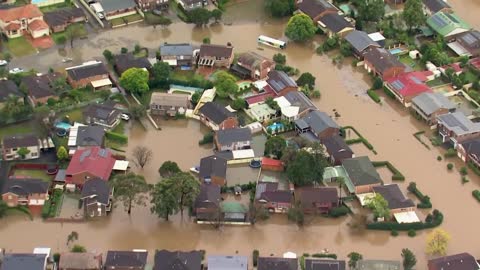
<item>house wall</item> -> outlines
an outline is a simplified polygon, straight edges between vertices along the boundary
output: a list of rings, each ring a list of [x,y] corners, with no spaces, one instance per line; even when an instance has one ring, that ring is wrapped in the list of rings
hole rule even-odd
[[[330,203],[321,203],[323,204],[317,203],[315,205],[311,207],[305,207],[304,209],[304,213],[307,214],[324,214],[329,212],[333,207],[337,207],[338,205],[338,203],[333,204],[335,203],[328,202]]]
[[[97,75],[79,80],[75,80],[68,75],[68,72],[67,74],[67,82],[74,88],[81,88],[85,87],[91,83],[93,81],[102,80],[100,79],[105,79],[109,78],[109,74],[103,74]]]
[[[224,151],[231,150],[229,151],[238,150],[249,148],[250,148],[251,142],[252,141],[247,141],[235,142],[229,145],[221,145],[218,141],[217,137],[215,135],[216,146],[217,144],[217,149],[221,151]]]
[[[136,0],[137,4],[143,11],[147,11],[152,10],[158,8],[163,8],[161,9],[168,7],[168,0]]]
[[[2,194],[2,200],[6,202],[8,206],[13,207],[19,205],[38,206],[42,206],[48,198],[48,194],[46,193],[38,193],[30,194],[26,196],[19,196],[15,194],[11,193],[5,193],[7,194]]]
[[[92,174],[89,172],[83,172],[71,176],[70,178],[67,174],[67,177],[66,182],[70,184],[73,184],[83,186],[83,185],[87,179],[98,177],[97,176]],[[107,178],[106,180],[108,180]]]
[[[5,160],[9,160],[20,159],[22,158],[17,154],[17,151],[21,148],[5,148],[7,149],[3,149],[3,156]],[[25,156],[24,160],[34,159],[39,158],[40,154],[40,146],[36,145],[37,146],[33,146],[25,147],[31,152]]]
[[[8,23],[1,20],[0,21],[0,27],[5,34],[6,34],[8,38],[13,38],[23,36],[24,32],[28,30],[28,25],[34,21],[35,20],[43,20],[43,16],[38,16],[40,17],[35,17],[30,19],[20,18],[17,20],[8,22]],[[4,30],[6,26],[11,23],[17,23],[21,25],[20,29],[14,34],[13,32],[8,32]]]
[[[234,54],[233,56],[233,51],[232,49],[232,54],[227,58],[222,58],[210,57],[208,56],[200,58],[199,60],[213,60],[214,62],[214,67],[230,67],[230,66],[233,62]]]
[[[137,13],[137,11],[134,6],[133,8],[130,8],[122,10],[117,10],[109,12],[105,14],[107,20],[111,20],[113,19],[122,17],[132,15]]]
[[[30,31],[31,34],[33,38],[39,38],[44,36],[48,36],[50,33],[49,28],[45,28],[45,29],[34,31]]]
[[[373,192],[373,187],[375,186],[379,186],[382,184],[378,183],[377,184],[365,185],[359,186],[355,186],[355,193],[357,194],[368,193]]]
[[[438,123],[438,131],[439,133],[442,137],[442,141],[445,142],[451,141],[453,143],[455,150],[460,145],[458,144],[471,139],[473,139],[480,138],[480,132],[476,132],[463,135],[459,136],[452,131],[447,128],[440,123]]]
[[[277,202],[267,202],[265,206],[270,211],[272,211],[276,213],[284,213],[289,209],[291,208],[291,203]]]

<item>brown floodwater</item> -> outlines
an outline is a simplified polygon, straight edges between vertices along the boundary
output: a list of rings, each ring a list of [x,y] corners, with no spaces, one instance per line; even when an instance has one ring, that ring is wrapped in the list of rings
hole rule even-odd
[[[325,248],[343,258],[351,251],[361,252],[365,258],[394,259],[400,260],[401,249],[408,247],[414,251],[418,259],[418,269],[426,269],[427,258],[424,254],[426,232],[419,232],[415,238],[410,238],[404,233],[397,237],[391,237],[389,232],[368,231],[356,232],[349,229],[350,218],[329,219],[317,218],[309,221],[307,226],[300,228],[288,221],[285,216],[275,215],[267,221],[251,227],[224,227],[220,230],[215,230],[209,225],[197,226],[187,218],[175,217],[168,223],[150,214],[148,207],[135,207],[130,217],[119,206],[108,219],[81,224],[68,224],[44,223],[38,218],[32,222],[20,216],[9,217],[0,221],[0,237],[6,249],[18,251],[29,251],[36,246],[51,246],[55,251],[67,249],[66,242],[67,236],[72,230],[79,233],[79,243],[91,250],[146,248],[151,251],[155,249],[206,249],[209,253],[250,255],[253,249],[259,249],[262,255],[280,255],[286,251],[315,253]],[[341,115],[337,120],[340,125],[353,125],[374,145],[378,156],[362,148],[358,151],[369,155],[372,160],[389,160],[408,178],[404,183],[400,183],[404,191],[409,181],[416,181],[419,188],[431,198],[434,207],[442,211],[446,217],[442,227],[453,236],[448,249],[449,254],[468,251],[476,257],[480,256],[477,233],[480,216],[475,214],[480,206],[471,196],[471,191],[480,187],[480,179],[470,172],[470,182],[462,186],[458,172],[446,172],[447,161],[437,161],[436,157],[444,152],[436,148],[427,149],[414,138],[413,133],[427,127],[414,119],[397,102],[386,100],[380,105],[373,103],[364,92],[369,87],[367,75],[361,70],[345,63],[341,68],[333,66],[329,56],[319,56],[314,53],[315,45],[322,41],[317,37],[313,42],[305,44],[290,44],[282,53],[287,54],[287,64],[312,73],[317,79],[317,86],[323,97],[315,102],[319,109],[331,114],[335,108]],[[282,38],[285,21],[266,20],[257,22],[244,22],[200,28],[181,23],[173,24],[167,29],[134,26],[112,30],[95,36],[86,41],[80,41],[74,53],[77,62],[94,57],[100,58],[104,49],[117,51],[122,47],[139,43],[154,50],[163,42],[200,42],[208,35],[213,43],[225,44],[230,41],[238,52],[253,50],[268,57],[279,51],[268,48],[257,50],[256,37],[263,34],[276,38]],[[144,130],[135,126],[131,131],[128,154],[136,144],[145,145],[154,150],[154,159],[145,169],[137,171],[145,175],[150,183],[158,181],[158,168],[164,160],[175,160],[184,170],[199,162],[200,158],[211,153],[210,147],[199,147],[197,143],[207,130],[195,121],[169,121],[162,124],[162,131]],[[479,25],[478,13],[480,1],[449,0],[461,16],[473,25]],[[258,4],[245,3],[239,10],[246,16],[257,14]],[[53,52],[38,55],[49,59],[41,62],[54,63],[62,57]],[[240,18],[242,14],[232,7],[230,12]],[[386,172],[382,172],[386,183],[391,182]],[[457,160],[453,160],[457,168],[463,165]],[[421,217],[425,216],[424,212],[419,211]]]

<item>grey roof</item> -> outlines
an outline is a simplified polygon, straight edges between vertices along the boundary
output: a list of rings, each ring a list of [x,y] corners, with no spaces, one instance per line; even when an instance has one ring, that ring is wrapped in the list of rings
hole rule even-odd
[[[298,87],[295,81],[285,73],[286,72],[275,70],[273,70],[268,73],[268,77],[267,82],[270,86],[277,94],[281,92],[283,90],[288,87]]]
[[[2,194],[8,193],[12,193],[20,196],[24,195],[35,194],[42,194],[47,193],[49,187],[49,183],[39,179],[25,178],[10,178],[3,184]]]
[[[313,103],[303,92],[299,91],[291,91],[284,95],[285,99],[289,101],[292,106],[297,106],[301,109],[299,109],[299,113],[303,112],[307,110],[312,110],[316,109],[316,107]]]
[[[401,267],[401,263],[398,261],[377,260],[376,260],[361,260],[357,262],[357,268],[355,269],[362,270],[398,270],[402,269]]]
[[[261,195],[265,192],[269,192],[276,191],[278,188],[278,182],[258,182],[257,186],[256,187],[255,197],[256,199],[260,199]]]
[[[236,142],[241,142],[250,141],[252,140],[252,136],[251,132],[249,128],[233,128],[235,129],[230,129],[218,130],[216,133],[217,141],[222,145],[229,145]]]
[[[388,184],[390,185],[378,186],[373,187],[374,192],[377,193],[381,194],[388,203],[389,208],[392,209],[407,208],[414,207],[415,203],[410,199],[406,198],[402,192],[397,184]]]
[[[40,76],[34,75],[27,76],[23,78],[21,84],[25,86],[30,96],[34,98],[40,98],[47,97],[55,95],[54,90],[54,81],[61,79],[66,82],[66,79],[59,73],[49,73]]]
[[[448,129],[456,133],[457,136],[466,134],[480,132],[480,123],[474,123],[469,119],[461,112],[453,112],[455,113],[450,113],[437,116],[437,121]]]
[[[102,146],[104,141],[105,131],[102,127],[98,126],[79,126],[78,129],[76,145],[79,146]]]
[[[433,93],[423,93],[417,96],[412,99],[412,103],[423,111],[425,114],[430,115],[440,109],[452,110],[456,108],[455,104],[451,102],[451,101],[441,93],[435,92]]]
[[[475,50],[480,49],[480,31],[476,30],[472,30],[467,32],[466,32],[457,37],[457,42],[461,43],[467,49],[471,50]]]
[[[195,201],[195,208],[207,208],[218,207],[219,204],[221,200],[221,191],[220,186],[210,183],[203,183],[200,187],[200,191]]]
[[[377,47],[381,47],[379,44],[371,39],[366,32],[362,31],[354,30],[345,36],[345,40],[358,52],[360,53],[364,51],[366,49],[371,46]]]
[[[94,63],[96,64],[84,65],[80,66],[66,69],[66,71],[69,77],[74,80],[77,81],[99,75],[109,75],[108,71],[106,67],[103,63]]]
[[[93,178],[86,181],[83,186],[81,194],[81,197],[88,200],[87,204],[93,203],[95,202],[107,205],[109,204],[110,195],[110,188],[106,181],[102,179],[98,178]]]
[[[326,0],[304,0],[300,1],[296,1],[298,2],[298,7],[301,11],[309,16],[313,19],[315,17],[328,10],[336,10],[335,6]]]
[[[0,270],[18,270],[22,269],[35,270],[44,270],[46,263],[46,254],[16,253],[11,254],[5,254],[1,266]]]
[[[21,134],[23,135],[18,135],[4,136],[3,139],[3,148],[7,149],[24,147],[37,146],[39,145],[39,139],[36,135],[32,134]]]
[[[338,203],[339,199],[338,192],[336,187],[327,187],[315,188],[305,187],[297,189],[295,194],[297,197],[297,190],[298,192],[298,198],[305,209],[310,208],[317,204],[331,203],[335,205]]]
[[[277,190],[273,191],[266,191],[261,194],[259,200],[263,200],[268,202],[285,203],[291,203],[293,199],[293,194],[291,191],[287,190]]]
[[[213,176],[215,176],[225,178],[226,176],[227,165],[227,161],[223,158],[214,155],[206,157],[205,157],[200,160],[200,164],[199,175],[202,179],[209,178]]]
[[[2,102],[6,100],[10,95],[19,96],[19,97],[22,96],[22,95],[17,86],[13,81],[9,80],[0,80],[0,102]]]
[[[248,258],[245,256],[208,256],[207,261],[207,265],[209,270],[247,270],[248,268]]]
[[[305,259],[305,270],[345,270],[346,268],[346,264],[344,260],[339,260],[319,259]]]
[[[423,0],[423,4],[433,13],[438,13],[436,12],[440,11],[445,8],[451,8],[449,4],[446,1],[442,0]]]
[[[76,8],[67,8],[59,9],[49,12],[44,13],[44,19],[47,24],[51,27],[55,27],[63,25],[68,23],[73,19],[75,19],[85,17],[85,15],[82,8],[78,8],[74,7]]]
[[[147,251],[108,251],[107,254],[104,265],[106,267],[119,267],[117,268],[126,267],[124,268],[133,267],[145,267],[147,259],[148,253]]]
[[[307,114],[305,117],[301,118],[312,130],[315,134],[318,134],[324,131],[328,128],[335,128],[339,129],[340,128],[336,122],[329,116],[324,112],[323,112],[316,110]],[[296,120],[295,122],[298,126],[298,124],[302,124],[301,121]]]
[[[66,169],[59,169],[54,179],[54,181],[59,182],[64,182],[66,177]]]
[[[404,67],[406,66],[402,63],[393,55],[388,51],[383,48],[382,48],[372,47],[374,48],[369,48],[366,52],[365,50],[364,56],[365,60],[372,64],[378,72],[382,73],[388,69],[394,67]]]
[[[224,106],[218,103],[212,102],[207,102],[199,109],[200,113],[212,121],[216,124],[220,124],[225,120],[230,117],[234,117],[235,115],[231,112],[227,110]]]
[[[153,94],[152,92],[150,104],[151,105],[167,106],[188,108],[189,102],[189,96],[184,94],[169,93],[155,92]]]
[[[200,251],[195,251],[185,252],[177,251],[157,250],[155,254],[153,270],[200,270],[202,266],[201,262],[202,260],[202,255]]]
[[[107,121],[109,123],[116,119],[121,112],[108,104],[91,104],[83,112],[86,116]]]
[[[131,53],[125,53],[127,54],[123,54],[115,55],[114,58],[116,71],[120,74],[131,68],[141,68],[150,69],[152,66],[148,58],[144,57],[136,57]]]
[[[325,25],[327,29],[328,29],[334,33],[338,33],[344,29],[347,28],[353,28],[352,24],[349,22],[342,16],[337,13],[330,13],[321,17],[319,21]]]
[[[453,255],[441,257],[434,259],[428,261],[428,265],[431,269],[454,270],[476,270],[480,269],[480,267],[478,263],[472,255],[468,253],[461,253]]]
[[[358,186],[382,183],[380,176],[372,164],[370,160],[367,156],[358,157],[349,159],[342,160],[342,164],[352,182],[354,186]]]
[[[122,10],[134,8],[136,7],[136,3],[132,0],[98,0],[102,6],[102,7],[106,13]]]
[[[353,154],[353,152],[349,146],[348,146],[343,138],[338,135],[334,135],[329,137],[322,140],[322,144],[326,147],[325,148],[329,155],[333,156],[336,160],[344,158],[351,158]]]
[[[187,43],[181,43],[179,44],[165,44],[160,46],[160,55],[163,56],[185,56],[185,55],[189,56],[193,56],[193,46]]]
[[[475,138],[477,139],[468,140],[464,142],[461,143],[462,147],[466,150],[465,151],[468,155],[472,155],[476,157],[478,159],[480,159],[480,138]]]
[[[259,257],[258,260],[258,265],[257,270],[297,270],[298,268],[298,259],[289,258],[269,257]]]
[[[100,269],[101,261],[101,255],[97,255],[94,253],[89,252],[81,253],[70,252],[66,252],[61,254],[59,264],[59,269],[86,269],[90,270],[95,269]]]

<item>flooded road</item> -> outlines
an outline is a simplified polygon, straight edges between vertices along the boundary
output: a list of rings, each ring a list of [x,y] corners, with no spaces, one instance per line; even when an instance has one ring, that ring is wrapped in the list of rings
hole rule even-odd
[[[397,237],[391,237],[389,232],[365,231],[360,233],[351,231],[348,225],[349,218],[332,219],[316,218],[303,228],[298,228],[283,216],[274,216],[267,221],[251,227],[224,227],[219,232],[206,225],[201,226],[193,224],[186,218],[175,217],[171,222],[165,222],[150,214],[149,209],[140,207],[134,209],[130,218],[119,206],[109,218],[85,224],[69,224],[43,223],[39,218],[32,222],[22,217],[10,217],[0,221],[0,239],[9,244],[5,248],[17,251],[29,251],[36,246],[51,246],[55,251],[68,249],[65,244],[67,236],[71,231],[77,231],[80,237],[78,242],[91,250],[146,248],[151,251],[158,249],[205,249],[210,253],[233,254],[237,251],[241,254],[250,256],[253,249],[258,249],[264,255],[272,254],[279,255],[286,251],[314,253],[326,248],[343,259],[351,251],[361,252],[368,259],[400,259],[401,249],[409,247],[418,257],[417,269],[426,269],[425,242],[426,231],[418,233],[414,239],[403,233]],[[430,196],[434,207],[442,211],[446,217],[442,227],[453,236],[448,253],[469,252],[476,257],[480,257],[480,249],[478,245],[478,225],[480,218],[477,214],[480,206],[471,196],[471,191],[480,187],[480,179],[469,172],[470,182],[462,186],[458,172],[446,172],[447,161],[437,162],[436,157],[442,153],[437,149],[427,150],[411,134],[427,127],[414,119],[396,102],[386,100],[380,105],[373,103],[364,92],[369,86],[362,71],[345,63],[341,69],[333,66],[329,57],[316,55],[313,50],[321,40],[318,36],[313,42],[301,45],[290,44],[284,52],[287,56],[287,64],[297,67],[303,72],[310,72],[316,77],[317,87],[322,93],[321,99],[315,102],[319,109],[332,115],[335,108],[342,115],[337,120],[340,125],[352,125],[374,145],[378,155],[365,151],[372,160],[389,160],[408,178],[402,185],[404,191],[408,182],[415,181],[422,192]],[[206,28],[199,28],[183,24],[173,24],[167,29],[157,29],[134,26],[109,31],[98,35],[87,41],[78,42],[79,46],[73,51],[77,61],[87,60],[93,57],[100,59],[103,50],[119,51],[121,47],[138,43],[155,50],[163,42],[200,42],[208,35],[213,43],[225,44],[230,41],[238,52],[254,50],[268,57],[279,51],[271,49],[257,50],[256,37],[263,34],[276,38],[282,38],[285,20],[226,25],[216,25]],[[137,143],[154,148],[154,160],[142,172],[151,184],[158,181],[158,168],[164,160],[175,160],[184,170],[198,163],[200,157],[211,154],[211,149],[198,147],[197,143],[206,131],[197,121],[170,121],[162,125],[163,130],[146,132],[136,128],[131,132],[130,147]],[[479,0],[472,0],[459,9],[459,15],[463,17],[465,13],[478,11]],[[56,52],[50,52],[47,62],[55,63]],[[462,5],[466,0],[449,1],[456,7]],[[472,15],[468,23],[478,23],[477,15]],[[249,10],[249,6],[240,6],[241,10]],[[235,6],[229,11],[235,14]],[[255,10],[257,4],[251,4]],[[20,231],[23,237],[17,237]],[[387,178],[386,183],[392,182]]]

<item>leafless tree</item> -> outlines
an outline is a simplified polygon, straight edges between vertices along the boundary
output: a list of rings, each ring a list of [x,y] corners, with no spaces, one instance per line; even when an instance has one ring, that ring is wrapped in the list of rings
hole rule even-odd
[[[151,150],[144,146],[137,146],[133,151],[134,162],[143,169],[146,164],[150,162],[153,157],[153,153]]]
[[[221,207],[219,206],[217,206],[215,210],[209,215],[209,222],[213,227],[214,229],[218,230],[220,229],[224,222],[224,214]]]

